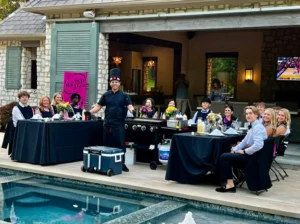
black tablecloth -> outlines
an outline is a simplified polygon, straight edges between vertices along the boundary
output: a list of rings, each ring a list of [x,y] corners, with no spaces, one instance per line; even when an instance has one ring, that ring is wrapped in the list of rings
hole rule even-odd
[[[244,135],[232,135],[223,137],[207,136],[194,136],[189,133],[185,133],[181,134],[177,134],[173,135],[170,154],[168,162],[168,166],[166,176],[166,180],[171,180],[176,181],[182,183],[196,183],[201,181],[206,175],[208,171],[216,172],[219,163],[220,155],[225,152],[229,152],[231,148],[231,144],[234,144],[243,139]]]
[[[184,128],[186,129],[178,129],[167,127],[163,127],[160,129],[160,133],[164,135],[165,138],[172,138],[174,134],[184,133],[188,132],[192,132],[191,128],[189,127]]]
[[[64,163],[68,162],[79,161],[83,159],[83,148],[87,146],[102,145],[103,140],[102,127],[103,121],[58,121],[48,122],[29,120],[19,121],[15,132],[12,157],[13,160],[35,164],[46,165]]]

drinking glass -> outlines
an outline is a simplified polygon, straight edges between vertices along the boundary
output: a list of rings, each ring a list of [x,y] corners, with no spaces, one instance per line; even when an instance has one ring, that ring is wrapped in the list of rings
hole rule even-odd
[[[227,125],[225,124],[223,124],[222,129],[224,133],[227,129]]]
[[[205,132],[210,133],[211,125],[208,123],[205,127]]]
[[[241,126],[241,122],[236,122],[236,130],[239,130]]]

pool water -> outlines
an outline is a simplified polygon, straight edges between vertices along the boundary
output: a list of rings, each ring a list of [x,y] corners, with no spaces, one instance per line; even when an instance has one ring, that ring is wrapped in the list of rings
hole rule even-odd
[[[72,187],[57,183],[36,178],[29,178],[2,184],[2,195],[4,199],[4,211],[3,220],[8,221],[13,217],[11,210],[18,219],[18,223],[62,223],[103,223],[111,220],[134,212],[161,201],[162,200],[156,199],[137,197],[120,197],[116,194],[103,190],[91,189],[87,190],[85,187],[77,185]]]
[[[73,181],[34,175],[18,172],[6,172],[0,169],[0,220],[18,224],[66,224],[70,223],[75,224],[79,223],[84,224],[98,224],[102,223],[115,224],[113,223],[126,224],[144,223],[151,224],[177,224],[183,221],[186,213],[191,212],[196,223],[215,224],[230,224],[241,223],[246,224],[287,223],[299,223],[298,221],[288,219],[284,221],[280,216],[280,222],[272,220],[275,217],[269,215],[267,219],[257,217],[262,217],[266,214],[260,215],[250,215],[251,211],[244,211],[244,215],[239,213],[240,211],[233,213],[233,209],[210,204],[206,204],[202,207],[197,205],[193,202],[184,200],[173,200],[172,198],[141,192],[115,188],[106,186]]]

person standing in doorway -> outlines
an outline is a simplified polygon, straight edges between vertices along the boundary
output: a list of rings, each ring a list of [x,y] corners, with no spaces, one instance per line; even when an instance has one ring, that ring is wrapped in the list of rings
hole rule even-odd
[[[134,109],[132,105],[130,97],[127,94],[120,90],[120,70],[117,68],[115,68],[110,70],[110,82],[111,90],[110,90],[103,94],[98,103],[94,105],[90,111],[91,114],[97,113],[103,106],[106,106],[105,113],[104,125],[103,130],[103,146],[114,147],[119,148],[126,152],[125,139],[125,129],[124,125],[127,112],[133,113]],[[122,170],[127,173],[129,170],[125,164],[125,153],[122,158],[123,162]]]
[[[190,81],[186,80],[186,75],[185,73],[181,73],[179,76],[178,80],[175,82],[176,96],[176,104],[179,111],[181,111],[182,115],[184,115],[186,110],[188,98],[188,94],[189,82]]]

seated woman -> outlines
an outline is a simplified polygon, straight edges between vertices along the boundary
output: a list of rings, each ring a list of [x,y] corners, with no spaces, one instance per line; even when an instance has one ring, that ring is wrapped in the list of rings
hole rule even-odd
[[[222,122],[224,126],[225,125],[228,127],[226,128],[230,128],[232,124],[233,120],[234,121],[238,119],[234,116],[233,115],[233,111],[234,111],[232,106],[227,105],[225,108],[224,115],[222,118]]]
[[[175,100],[174,99],[170,99],[168,105],[168,107],[175,107]],[[162,117],[162,119],[166,119],[166,114],[164,113]]]
[[[151,98],[147,98],[145,101],[145,106],[140,108],[140,112],[141,116],[139,117],[146,118],[151,118],[156,119],[158,118],[158,114],[155,109],[155,104],[153,99]],[[142,109],[145,108],[145,111]]]
[[[39,105],[37,112],[38,113],[44,118],[51,118],[54,114],[54,112],[52,107],[50,103],[50,98],[47,96],[42,96],[40,100]]]
[[[264,145],[264,140],[267,139],[267,133],[265,128],[259,120],[258,120],[260,115],[258,109],[253,106],[246,106],[245,109],[246,119],[249,123],[250,121],[249,130],[247,134],[240,144],[232,148],[231,153],[226,153],[222,154],[220,161],[220,170],[221,180],[226,180],[226,184],[221,187],[216,189],[217,192],[229,192],[236,193],[236,188],[234,184],[232,170],[232,166],[243,167],[247,162],[252,154],[262,149]]]
[[[29,102],[30,95],[28,92],[24,91],[23,91],[18,94],[19,103],[13,108],[12,113],[12,118],[14,127],[18,126],[17,125],[17,121],[20,120],[30,119],[33,117],[34,113],[33,109],[28,105],[28,100]]]
[[[69,117],[73,117],[75,114],[80,113],[78,114],[82,115],[82,110],[83,112],[82,107],[81,109],[79,105],[78,105],[81,99],[81,96],[79,94],[75,93],[71,95],[71,103],[72,101],[71,105],[70,103],[72,111],[68,113],[69,115]]]
[[[211,101],[224,101],[225,99],[224,94],[223,96],[224,90],[221,85],[221,83],[219,79],[214,79],[212,83],[213,83],[213,87],[208,98],[210,98]]]
[[[62,94],[58,92],[56,92],[53,96],[51,103],[54,113],[55,114],[57,114],[58,113],[56,105],[57,106],[61,101],[62,103]]]
[[[211,112],[210,108],[211,104],[211,100],[207,97],[203,99],[201,103],[202,109],[196,112],[192,120],[192,124],[197,124],[198,119],[201,118],[203,122],[204,121],[205,121],[207,117],[207,115]]]
[[[286,135],[290,134],[291,117],[290,114],[289,110],[283,108],[279,110],[277,118],[277,128],[275,133],[274,136]]]
[[[276,116],[275,111],[271,108],[266,108],[264,112],[262,123],[266,129],[268,138],[269,137],[271,137],[275,134],[277,125]]]

